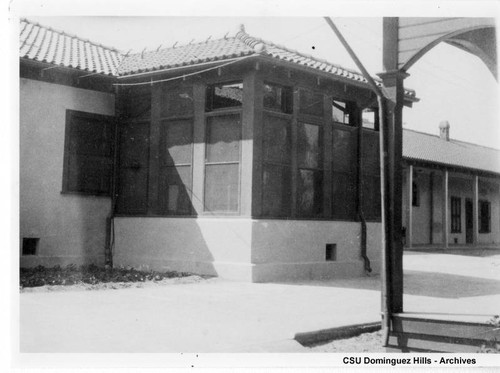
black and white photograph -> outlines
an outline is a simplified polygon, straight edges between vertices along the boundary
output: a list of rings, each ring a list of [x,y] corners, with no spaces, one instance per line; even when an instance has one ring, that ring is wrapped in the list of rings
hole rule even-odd
[[[120,357],[139,360],[128,366],[192,368],[245,367],[443,368],[500,366],[500,104],[497,55],[500,2],[441,2],[428,2],[413,13],[400,4],[391,9],[376,1],[363,10],[363,2],[351,2],[359,14],[345,2],[334,2],[293,14],[255,2],[255,9],[232,11],[235,4],[209,12],[188,8],[181,11],[132,2],[136,10],[108,9],[101,15],[81,4],[61,15],[52,1],[35,0],[36,6],[13,2],[8,14],[12,44],[9,128],[15,191],[10,247],[12,279],[12,366],[22,367],[128,367]]]

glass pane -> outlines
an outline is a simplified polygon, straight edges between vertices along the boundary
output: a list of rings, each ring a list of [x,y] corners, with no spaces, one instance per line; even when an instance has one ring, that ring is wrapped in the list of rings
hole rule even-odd
[[[131,167],[136,168],[143,167],[147,167],[149,155],[149,123],[142,123],[140,124],[126,124],[122,126],[120,140],[120,156],[119,158],[121,167]]]
[[[363,133],[363,143],[362,148],[363,162],[363,166],[365,173],[373,174],[378,176],[380,167],[379,150],[379,133],[375,132],[367,131]]]
[[[264,97],[263,99],[264,107],[286,113],[292,113],[292,91],[290,87],[282,87],[277,85],[269,84],[264,84],[263,88],[264,90]]]
[[[120,170],[118,187],[117,210],[120,213],[145,213],[147,210],[148,172],[148,168],[135,169],[127,168]]]
[[[371,219],[376,219],[380,218],[381,214],[381,207],[380,184],[380,176],[366,176],[366,174],[363,178],[363,207],[364,213],[366,218]]]
[[[318,116],[323,116],[324,110],[323,95],[319,93],[316,93],[304,90],[300,90],[300,99],[299,97],[300,102],[299,107],[300,105],[300,113]]]
[[[354,218],[356,211],[356,197],[357,195],[355,174],[347,173],[334,172],[332,183],[333,187],[332,198],[332,213],[335,218],[347,218],[351,219]]]
[[[128,118],[133,119],[146,119],[151,117],[151,93],[149,87],[149,91],[145,92],[137,93],[131,93],[131,96],[127,97],[123,106],[124,113]]]
[[[343,130],[333,129],[333,169],[337,171],[349,171],[355,170],[356,166],[356,153],[357,153],[355,132],[347,130]]]
[[[192,174],[190,166],[181,166],[179,167],[167,167],[162,169],[160,177],[160,191],[159,200],[162,211],[168,214],[177,215],[191,215],[192,207],[190,199],[191,191],[191,184]]]
[[[73,116],[71,122],[70,152],[73,153],[100,156],[111,157],[112,153],[112,145],[113,129],[111,124],[94,118],[89,118],[77,116]]]
[[[180,120],[178,121],[162,121],[162,135],[161,133],[162,143],[162,156],[163,162],[169,165],[180,164],[190,164],[192,157],[192,120]]]
[[[282,118],[278,118],[270,115],[264,115],[263,154],[265,160],[281,163],[288,164],[291,162],[290,130],[290,121]]]
[[[291,177],[290,168],[285,166],[270,165],[264,165],[263,174],[263,198],[262,213],[264,216],[279,217],[285,217],[290,216],[291,186]]]
[[[322,197],[323,193],[322,178],[322,172],[307,170],[299,170],[297,208],[299,216],[320,216],[322,212]]]
[[[297,145],[298,149],[298,163],[299,167],[310,168],[320,168],[321,157],[320,140],[320,128],[319,126],[306,123],[299,123],[298,128],[298,141]]]
[[[235,162],[239,161],[239,144],[241,129],[241,123],[238,115],[227,115],[208,118],[207,129],[207,143],[206,158],[207,162]]]
[[[207,109],[212,110],[231,107],[237,107],[242,105],[243,97],[243,83],[234,83],[232,84],[221,84],[209,86],[207,89]]]
[[[376,119],[376,113],[375,109],[367,108],[362,111],[362,126],[365,128],[371,129],[375,129]]]
[[[111,189],[111,185],[112,167],[110,159],[102,157],[98,157],[78,156],[76,155],[71,157],[69,161],[68,184],[68,190],[73,191],[78,191],[90,193],[109,193]]]
[[[189,115],[193,113],[193,96],[192,87],[174,87],[166,85],[164,86],[162,91],[161,110],[161,116],[164,117],[168,116],[185,115]]]
[[[332,105],[332,118],[334,122],[345,124],[350,124],[350,116],[349,105],[346,103],[341,101],[333,100]]]
[[[225,212],[237,212],[239,207],[239,164],[226,164],[222,165],[206,165],[205,186],[205,211],[212,212],[220,211]]]

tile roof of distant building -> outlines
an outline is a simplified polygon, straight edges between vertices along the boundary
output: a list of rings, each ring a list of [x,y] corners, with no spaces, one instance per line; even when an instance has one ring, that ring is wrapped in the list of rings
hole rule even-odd
[[[436,135],[429,134],[408,129],[404,129],[403,134],[403,157],[409,160],[423,161],[435,163],[447,166],[464,168],[500,174],[500,150],[475,144],[455,140],[451,139],[447,141]]]
[[[194,66],[198,64],[210,62],[222,62],[236,58],[257,55],[278,61],[295,65],[322,72],[335,77],[368,84],[362,74],[318,58],[248,35],[242,25],[235,35],[213,40],[209,38],[203,42],[178,46],[152,51],[148,51],[126,55],[114,48],[107,47],[30,21],[22,18],[20,36],[20,57],[26,59],[102,74],[125,77],[140,73],[149,72],[178,67]],[[405,98],[412,101],[418,101],[413,90],[405,89]],[[380,79],[375,79],[377,84],[381,85]]]

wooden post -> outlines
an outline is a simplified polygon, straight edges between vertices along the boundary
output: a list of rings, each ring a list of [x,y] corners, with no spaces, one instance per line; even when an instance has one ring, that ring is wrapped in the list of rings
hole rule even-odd
[[[406,244],[407,248],[412,248],[412,228],[413,224],[412,217],[413,213],[412,209],[413,205],[413,165],[409,165],[407,171],[407,189],[408,193],[407,200],[407,212],[406,235]]]
[[[409,75],[399,70],[394,70],[379,74],[383,82],[387,99],[382,100],[384,106],[381,127],[381,131],[383,139],[380,152],[383,158],[383,188],[385,192],[383,198],[383,221],[385,237],[385,244],[386,265],[385,270],[388,283],[388,301],[386,305],[390,314],[403,312],[403,266],[402,259],[403,253],[402,230],[402,113],[404,95],[403,80]]]
[[[156,84],[151,87],[152,90],[151,95],[151,112],[150,133],[149,144],[150,142],[149,165],[148,203],[148,214],[154,215],[158,213],[158,202],[159,192],[158,188],[159,184],[160,168],[160,123],[161,103],[162,87],[160,84]]]
[[[192,163],[193,171],[192,192],[193,196],[192,201],[196,216],[203,214],[204,208],[204,200],[203,196],[204,190],[205,153],[205,84],[199,81],[194,84],[193,89],[194,110],[193,149],[193,159]]]
[[[448,219],[448,212],[449,208],[448,197],[448,171],[444,169],[443,173],[442,192],[442,244],[444,249],[448,249],[448,228],[449,224]]]
[[[473,245],[478,245],[479,227],[479,193],[478,186],[479,178],[476,174],[473,177]]]

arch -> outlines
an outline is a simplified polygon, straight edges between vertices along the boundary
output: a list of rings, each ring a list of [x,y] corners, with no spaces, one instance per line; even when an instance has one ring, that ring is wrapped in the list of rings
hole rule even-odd
[[[483,61],[493,75],[498,81],[498,76],[496,60],[496,42],[492,38],[482,39],[485,40],[489,40],[493,47],[487,46],[487,51],[475,41],[472,33],[486,30],[493,31],[493,35],[495,35],[495,27],[490,25],[486,26],[475,26],[450,32],[439,37],[421,48],[406,61],[400,61],[403,65],[400,70],[406,71],[429,51],[441,42],[445,42],[475,55]]]

